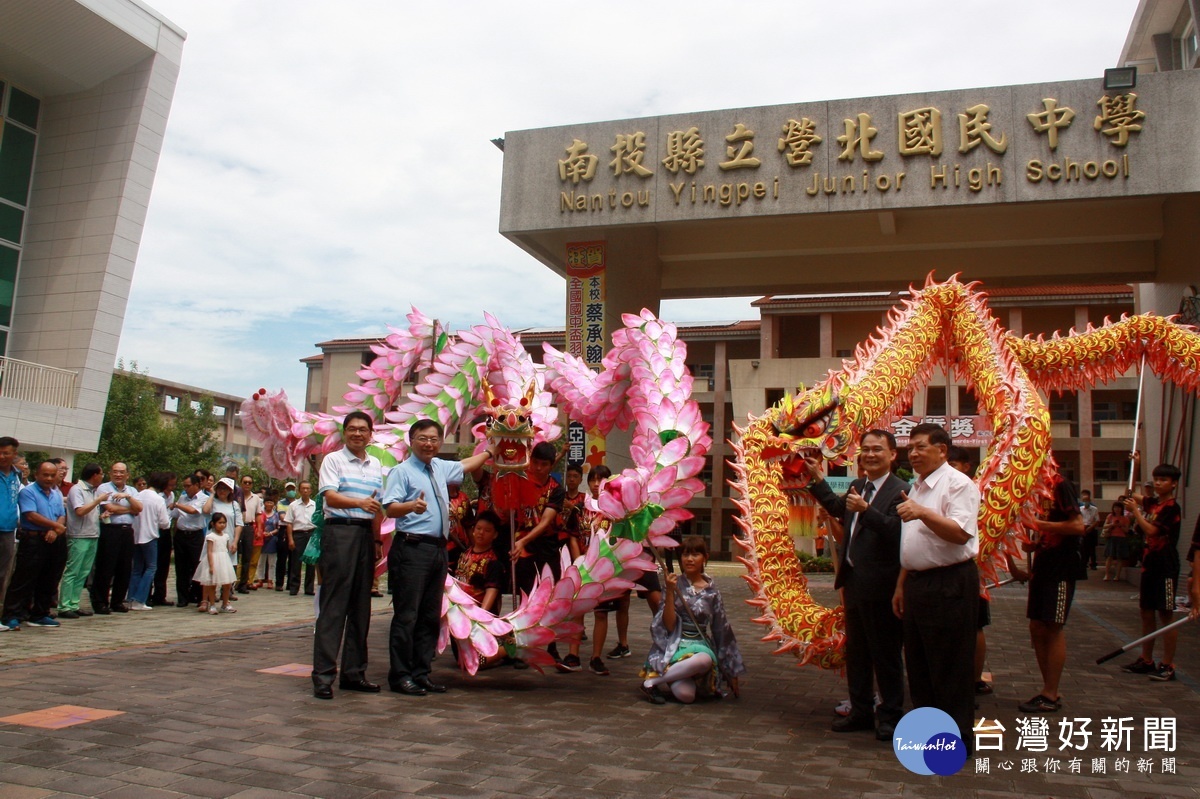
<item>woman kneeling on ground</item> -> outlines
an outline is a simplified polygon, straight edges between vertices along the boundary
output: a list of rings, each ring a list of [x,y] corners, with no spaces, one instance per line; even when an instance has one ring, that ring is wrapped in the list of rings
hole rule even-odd
[[[666,702],[661,690],[665,685],[679,702],[691,704],[697,695],[720,696],[719,683],[723,678],[736,698],[739,694],[738,678],[746,671],[734,633],[728,621],[720,592],[705,571],[708,559],[707,545],[702,537],[690,536],[683,540],[680,550],[681,575],[667,574],[664,600],[651,625],[652,646],[647,658],[643,691],[652,703],[661,704]]]

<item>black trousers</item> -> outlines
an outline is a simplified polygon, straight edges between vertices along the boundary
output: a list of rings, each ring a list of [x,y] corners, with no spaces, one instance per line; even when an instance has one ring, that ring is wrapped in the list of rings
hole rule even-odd
[[[49,602],[49,607],[58,607],[58,591],[68,558],[68,547],[67,536],[63,534],[56,537],[55,541],[50,545],[49,562],[50,575],[48,579],[52,579],[54,583]]]
[[[248,589],[249,584],[254,582],[255,576],[250,573],[250,569],[253,551],[254,534],[253,523],[248,523],[243,528],[238,545],[238,574],[237,589]]]
[[[16,534],[17,546],[14,568],[3,603],[3,618],[7,620],[15,618],[22,621],[30,619],[38,620],[49,616],[52,595],[57,589],[57,581],[54,575],[55,543],[46,543],[43,532],[18,530]],[[65,541],[65,536],[59,535],[56,540]]]
[[[851,716],[862,719],[877,717],[878,724],[895,726],[903,715],[904,699],[904,668],[903,661],[904,627],[900,619],[895,616],[890,599],[875,598],[863,599],[852,598],[856,589],[852,574],[845,585],[846,601],[845,605],[847,678],[851,703]],[[874,705],[875,685],[877,681],[881,702],[877,710]]]
[[[389,684],[395,688],[405,678],[429,678],[439,633],[442,601],[447,570],[447,556],[444,541],[439,538],[418,542],[405,540],[400,533],[388,553],[389,584],[392,588],[394,613],[389,632]]]
[[[173,544],[175,560],[176,592],[176,602],[180,605],[201,601],[202,593],[200,585],[193,578],[203,553],[205,530],[186,530],[176,529],[173,538]]]
[[[319,563],[322,576],[322,589],[314,639],[312,680],[314,685],[331,684],[338,673],[338,653],[341,649],[341,679],[354,682],[364,678],[367,661],[367,639],[371,610],[370,601],[374,556],[373,532],[371,527],[332,523],[327,520],[322,533],[322,551]]]
[[[287,537],[282,527],[276,536],[277,546],[274,581],[276,589],[281,591],[287,589],[290,572],[290,562],[292,554],[287,544]]]
[[[134,533],[131,525],[101,524],[95,566],[95,570],[91,591],[91,600],[93,608],[107,608],[114,604],[123,604],[127,597],[131,573],[134,548]]]
[[[1082,536],[1081,548],[1082,556],[1086,565],[1095,568],[1097,564],[1096,550],[1098,545],[1099,529],[1093,529]]]
[[[157,566],[152,586],[149,605],[167,605],[167,588],[173,548],[173,527],[165,530],[160,530],[157,553]]]
[[[978,615],[979,584],[978,573],[974,559],[955,565],[907,573],[904,586],[904,647],[910,694],[914,707],[934,707],[945,711],[958,725],[969,756],[973,748],[974,700],[974,660]]]
[[[305,567],[301,559],[312,533],[311,530],[293,532],[293,540],[296,548],[290,554],[290,560],[287,584],[288,591],[292,593],[298,593],[301,583],[301,569]],[[304,581],[304,589],[306,594],[313,594],[315,585],[315,565],[308,565],[305,570]]]

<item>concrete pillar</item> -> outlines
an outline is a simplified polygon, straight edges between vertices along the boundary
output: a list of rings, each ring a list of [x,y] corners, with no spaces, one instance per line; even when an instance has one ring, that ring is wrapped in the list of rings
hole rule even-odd
[[[819,356],[823,358],[830,358],[834,357],[833,333],[833,315],[830,313],[822,313],[819,319],[820,329]]]
[[[1144,382],[1140,447],[1142,454],[1142,481],[1148,480],[1152,468],[1162,461],[1172,462],[1184,470],[1177,496],[1181,501],[1184,517],[1180,535],[1181,557],[1186,554],[1190,539],[1189,533],[1194,527],[1200,505],[1200,424],[1193,418],[1183,417],[1183,392],[1178,390],[1165,391],[1162,382],[1151,373],[1147,373]],[[1164,316],[1178,313],[1181,299],[1188,287],[1181,283],[1135,284],[1135,312],[1140,313],[1153,312]]]
[[[605,322],[608,341],[605,346],[610,346],[612,333],[622,327],[622,313],[638,313],[645,307],[657,315],[660,307],[661,293],[661,266],[658,256],[657,233],[651,228],[630,228],[611,231],[607,237],[606,298]],[[628,431],[613,430],[606,439],[606,463],[615,473],[633,465],[628,453],[632,436]]]
[[[725,435],[726,419],[725,411],[728,394],[727,383],[727,350],[725,340],[716,341],[714,357],[714,380],[712,429],[710,433],[713,441],[710,453],[711,472],[712,478],[710,494],[710,551],[715,552],[722,551],[723,547],[722,513],[724,502],[724,492],[725,480],[724,467],[729,454]]]

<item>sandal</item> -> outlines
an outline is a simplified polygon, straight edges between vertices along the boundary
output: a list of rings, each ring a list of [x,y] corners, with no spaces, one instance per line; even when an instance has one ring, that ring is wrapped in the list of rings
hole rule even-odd
[[[210,603],[206,601],[202,601],[198,607],[198,612],[203,613],[207,612],[210,607]]]
[[[658,691],[656,687],[648,687],[643,683],[640,687],[642,693],[646,696],[648,701],[652,704],[659,705],[666,705],[666,699]]]
[[[221,607],[220,612],[227,613],[235,613],[238,611],[230,604],[226,604]]]
[[[1018,706],[1020,711],[1028,713],[1047,713],[1058,712],[1062,707],[1061,697],[1057,700],[1048,698],[1040,693],[1026,702],[1022,703]]]
[[[220,612],[217,606],[213,605],[208,608],[208,615],[218,615]]]

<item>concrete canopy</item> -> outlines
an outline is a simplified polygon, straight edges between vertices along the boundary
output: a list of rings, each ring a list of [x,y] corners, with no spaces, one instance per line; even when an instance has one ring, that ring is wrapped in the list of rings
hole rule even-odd
[[[665,298],[711,297],[843,289],[895,289],[934,271],[943,278],[955,272],[994,286],[1098,281],[1194,283],[1193,257],[1200,243],[1193,222],[1200,210],[1200,72],[1186,71],[1141,75],[1132,99],[1093,80],[729,110],[511,132],[506,135],[500,232],[561,275],[567,242],[608,241],[610,287],[632,279],[642,287],[628,299],[647,305]],[[686,173],[689,136],[694,172]]]

